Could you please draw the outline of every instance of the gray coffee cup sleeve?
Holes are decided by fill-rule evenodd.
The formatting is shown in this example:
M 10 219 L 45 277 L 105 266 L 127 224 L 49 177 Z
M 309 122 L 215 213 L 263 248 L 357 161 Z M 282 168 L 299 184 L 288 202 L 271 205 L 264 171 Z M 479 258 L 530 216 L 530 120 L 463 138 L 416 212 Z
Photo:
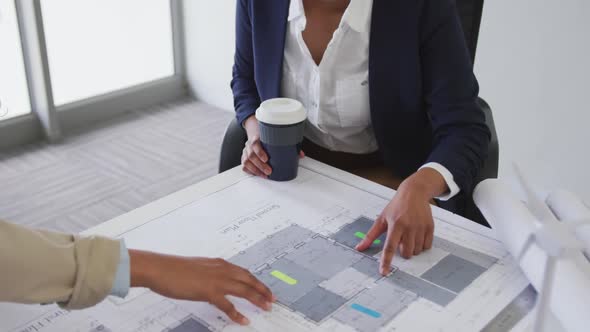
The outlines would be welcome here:
M 264 143 L 269 145 L 278 146 L 284 146 L 295 145 L 301 143 L 303 139 L 304 129 L 304 122 L 295 125 L 289 126 L 281 126 L 279 131 L 277 127 L 278 126 L 268 125 L 262 122 L 259 122 L 260 136 L 260 140 Z

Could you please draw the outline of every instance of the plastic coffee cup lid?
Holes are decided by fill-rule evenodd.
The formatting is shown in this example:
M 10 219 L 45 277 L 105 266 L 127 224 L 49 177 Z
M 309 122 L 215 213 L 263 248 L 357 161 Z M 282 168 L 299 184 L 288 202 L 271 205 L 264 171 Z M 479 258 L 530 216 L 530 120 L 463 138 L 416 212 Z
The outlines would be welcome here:
M 264 101 L 256 111 L 256 117 L 258 121 L 268 124 L 275 125 L 289 125 L 303 122 L 307 117 L 306 112 L 302 104 L 297 100 L 286 98 L 276 98 Z

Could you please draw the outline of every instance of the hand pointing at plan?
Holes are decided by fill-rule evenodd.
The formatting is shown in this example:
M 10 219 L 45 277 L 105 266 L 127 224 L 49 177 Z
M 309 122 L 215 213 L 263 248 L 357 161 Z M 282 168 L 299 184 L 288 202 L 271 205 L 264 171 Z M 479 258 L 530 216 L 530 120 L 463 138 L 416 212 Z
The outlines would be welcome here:
M 224 311 L 230 319 L 242 325 L 246 325 L 250 322 L 244 315 L 237 311 L 235 307 L 225 296 L 230 295 L 246 299 L 255 305 L 265 310 L 270 310 L 275 299 L 270 290 L 249 272 L 241 267 L 231 264 L 222 259 L 183 257 L 164 255 L 150 252 L 130 250 L 131 262 L 131 285 L 137 287 L 146 287 L 157 293 L 170 298 L 195 301 L 206 301 Z
M 205 301 L 217 307 L 228 315 L 230 319 L 242 325 L 246 325 L 250 322 L 244 315 L 237 311 L 235 307 L 225 296 L 230 295 L 246 299 L 255 305 L 265 310 L 270 310 L 275 299 L 270 290 L 249 272 L 241 267 L 229 263 L 222 259 L 183 257 L 165 255 L 144 251 L 130 250 L 131 262 L 131 285 L 137 287 L 146 287 L 157 293 L 170 298 L 195 301 Z
M 380 272 L 384 275 L 390 273 L 392 260 L 398 248 L 402 257 L 407 259 L 431 248 L 433 239 L 434 225 L 430 203 L 433 198 L 438 196 L 448 190 L 443 177 L 435 170 L 428 168 L 423 168 L 402 182 L 395 196 L 382 212 L 364 238 L 357 246 L 356 250 L 363 251 L 368 249 L 375 240 L 385 232 L 387 235 L 381 259 Z

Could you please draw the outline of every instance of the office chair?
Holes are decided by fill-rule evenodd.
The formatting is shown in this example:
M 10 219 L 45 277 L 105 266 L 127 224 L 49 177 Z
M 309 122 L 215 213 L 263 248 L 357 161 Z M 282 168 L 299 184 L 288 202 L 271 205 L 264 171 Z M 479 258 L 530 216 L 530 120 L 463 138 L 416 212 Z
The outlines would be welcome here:
M 483 8 L 484 0 L 455 0 L 464 31 L 466 41 L 470 52 L 472 63 L 474 63 Z M 244 146 L 247 139 L 245 131 L 238 122 L 234 119 L 229 125 L 226 130 L 221 149 L 219 164 L 219 173 L 223 172 L 241 164 L 241 157 Z M 497 178 L 498 173 L 499 151 L 498 143 L 494 120 L 490 106 L 480 97 L 477 102 L 484 112 L 486 118 L 486 122 L 491 132 L 491 140 L 489 145 L 487 158 L 476 180 L 476 184 L 488 178 Z M 468 206 L 466 206 L 464 216 L 481 224 L 488 226 L 488 224 L 475 205 L 471 200 L 468 200 Z

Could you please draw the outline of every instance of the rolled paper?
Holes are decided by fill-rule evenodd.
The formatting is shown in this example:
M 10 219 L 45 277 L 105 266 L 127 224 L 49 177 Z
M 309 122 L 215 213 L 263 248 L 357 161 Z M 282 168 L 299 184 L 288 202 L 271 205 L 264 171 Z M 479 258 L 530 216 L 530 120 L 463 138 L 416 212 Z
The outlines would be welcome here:
M 498 237 L 514 258 L 519 257 L 531 233 L 535 232 L 538 226 L 538 222 L 523 202 L 519 200 L 505 184 L 496 179 L 489 179 L 479 183 L 474 192 L 474 201 L 482 213 L 495 231 Z M 550 306 L 552 311 L 567 331 L 587 331 L 590 303 L 590 264 L 581 251 L 568 258 L 560 259 L 555 264 L 554 277 L 550 295 Z M 543 282 L 545 264 L 547 260 L 547 255 L 537 244 L 532 244 L 524 254 L 519 264 L 523 272 L 538 292 Z
M 585 245 L 586 251 L 586 257 L 590 256 L 590 209 L 583 203 L 581 199 L 569 191 L 562 190 L 558 190 L 553 192 L 547 197 L 546 202 L 549 207 L 559 220 L 571 223 L 582 223 L 576 227 L 576 237 Z

